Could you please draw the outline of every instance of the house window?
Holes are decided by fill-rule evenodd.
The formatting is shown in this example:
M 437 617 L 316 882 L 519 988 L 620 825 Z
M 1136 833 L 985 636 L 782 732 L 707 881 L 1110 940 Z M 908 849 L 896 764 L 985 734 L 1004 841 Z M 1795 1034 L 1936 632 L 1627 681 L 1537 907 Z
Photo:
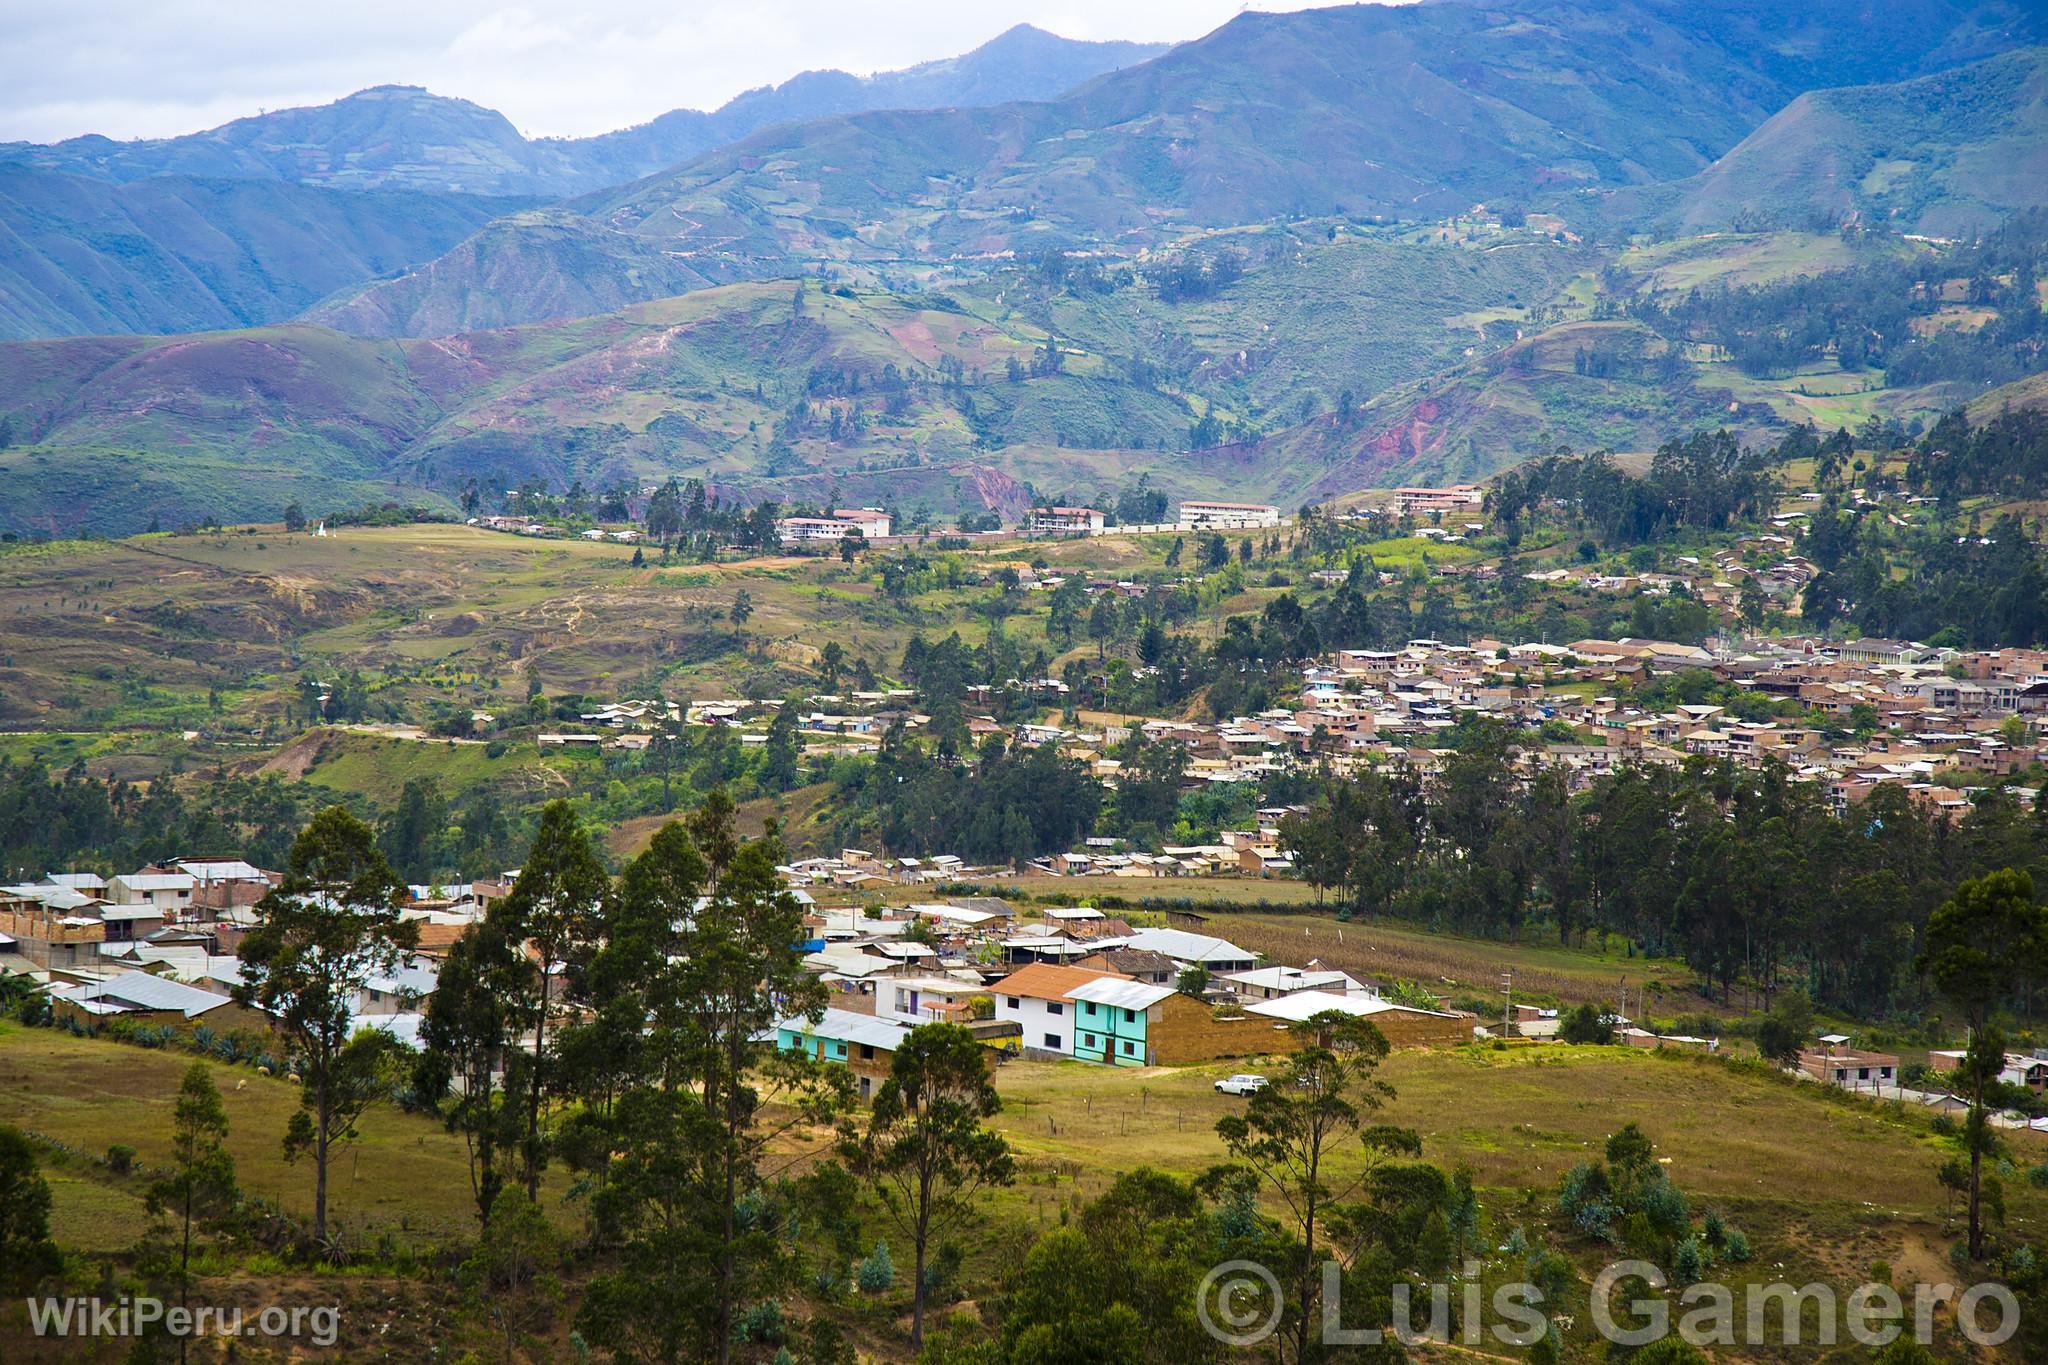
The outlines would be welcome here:
M 1129 1056 L 1135 1055 L 1135 1046 L 1133 1042 L 1126 1040 L 1121 1045 L 1122 1051 L 1124 1055 Z
M 859 1052 L 861 1060 L 873 1060 L 875 1055 L 875 1050 L 873 1045 L 859 1045 Z
M 1009 1008 L 1015 1009 L 1020 1007 L 1021 1002 L 1018 997 L 1012 996 L 1007 998 L 1007 1004 Z
M 1048 1014 L 1054 1016 L 1061 1016 L 1064 1012 L 1064 1007 L 1062 1003 L 1058 1002 L 1048 1002 L 1046 1008 Z
M 1061 1034 L 1047 1033 L 1043 1035 L 1044 1047 L 1053 1050 L 1063 1050 L 1063 1044 Z
M 1083 1045 L 1090 1048 L 1098 1047 L 1098 1039 L 1096 1035 L 1092 1034 L 1083 1034 Z
M 1125 1023 L 1135 1022 L 1136 1018 L 1135 1012 L 1129 1008 L 1123 1011 Z

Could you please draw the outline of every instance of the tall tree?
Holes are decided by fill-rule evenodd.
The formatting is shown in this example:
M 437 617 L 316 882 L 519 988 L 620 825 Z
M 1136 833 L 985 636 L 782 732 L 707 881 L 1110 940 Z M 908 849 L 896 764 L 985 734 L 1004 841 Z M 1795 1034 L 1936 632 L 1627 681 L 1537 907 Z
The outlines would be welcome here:
M 935 1232 L 967 1216 L 971 1195 L 982 1186 L 1009 1184 L 1015 1170 L 1007 1142 L 981 1122 L 1001 1109 L 982 1044 L 961 1024 L 935 1023 L 913 1028 L 892 1056 L 890 1076 L 877 1093 L 864 1131 L 849 1132 L 845 1150 L 856 1168 L 874 1181 L 885 1206 L 914 1247 L 912 1345 L 922 1345 L 928 1251 Z
M 520 1148 L 529 1057 L 519 1045 L 523 1031 L 517 1002 L 531 996 L 537 988 L 533 963 L 509 936 L 502 916 L 487 914 L 485 920 L 466 929 L 445 957 L 420 1030 L 421 1051 L 414 1088 L 439 1102 L 445 1123 L 464 1138 L 468 1150 L 472 1193 L 480 1222 L 487 1224 Z
M 259 923 L 241 940 L 242 979 L 233 992 L 238 1003 L 264 1009 L 279 1032 L 297 1048 L 304 1081 L 303 1107 L 285 1136 L 288 1154 L 310 1148 L 315 1166 L 314 1238 L 326 1238 L 329 1154 L 334 1137 L 351 1129 L 360 1090 L 363 1050 L 345 1059 L 361 995 L 372 975 L 393 973 L 418 938 L 418 926 L 399 917 L 403 891 L 368 827 L 338 805 L 316 814 L 291 846 L 284 880 L 257 905 Z
M 594 914 L 610 883 L 601 860 L 567 800 L 558 799 L 545 806 L 531 849 L 511 892 L 494 909 L 510 942 L 525 944 L 533 964 L 529 993 L 517 1003 L 522 1031 L 533 1037 L 524 1098 L 525 1117 L 521 1146 L 522 1175 L 529 1200 L 538 1200 L 540 1175 L 546 1161 L 545 1107 L 553 1077 L 549 1027 L 562 1007 L 562 986 L 573 957 L 588 940 Z
M 154 1217 L 176 1219 L 179 1233 L 178 1268 L 180 1308 L 189 1306 L 191 1250 L 196 1226 L 231 1210 L 238 1198 L 233 1158 L 225 1146 L 229 1126 L 226 1111 L 207 1064 L 195 1061 L 185 1074 L 173 1110 L 172 1166 L 149 1186 L 146 1199 L 147 1211 Z M 179 1337 L 179 1360 L 187 1358 L 188 1339 Z
M 688 822 L 666 826 L 627 871 L 606 913 L 605 942 L 585 974 L 598 1024 L 641 1043 L 636 1050 L 610 1052 L 580 1030 L 565 1036 L 574 1055 L 599 1059 L 586 1076 L 606 1076 L 607 1094 L 585 1097 L 585 1110 L 609 1106 L 593 1123 L 592 1141 L 577 1143 L 606 1163 L 595 1205 L 602 1233 L 622 1245 L 618 1269 L 595 1280 L 578 1319 L 585 1336 L 623 1356 L 648 1359 L 729 1358 L 735 1314 L 772 1280 L 787 1256 L 768 1206 L 771 1154 L 789 1150 L 792 1130 L 829 1121 L 844 1091 L 845 1072 L 774 1048 L 776 1025 L 786 1017 L 818 1017 L 825 989 L 801 964 L 802 912 L 775 869 L 783 851 L 773 838 L 743 842 L 732 826 L 732 804 L 715 793 Z M 764 1117 L 762 1094 L 770 1087 L 788 1104 Z
M 2006 868 L 1965 883 L 1930 917 L 1919 966 L 1938 992 L 1961 1012 L 1971 1034 L 1963 1066 L 1972 1096 L 1965 1134 L 1970 1156 L 1968 1252 L 1973 1261 L 1982 1257 L 1981 1162 L 1990 1137 L 1984 1091 L 2003 1069 L 2003 1038 L 1993 1026 L 1994 1013 L 2037 975 L 2048 958 L 2048 913 L 2034 901 L 2032 879 L 2025 873 Z
M 1331 1164 L 1348 1139 L 1372 1144 L 1365 1117 L 1393 1093 L 1374 1073 L 1389 1051 L 1386 1039 L 1370 1021 L 1328 1010 L 1289 1026 L 1296 1044 L 1280 1079 L 1252 1094 L 1244 1111 L 1218 1120 L 1217 1129 L 1232 1157 L 1252 1169 L 1286 1206 L 1300 1238 L 1293 1266 L 1297 1312 L 1291 1326 L 1296 1361 L 1309 1359 L 1312 1324 L 1319 1321 L 1316 1246 L 1319 1218 L 1327 1208 L 1344 1200 L 1360 1185 L 1360 1175 L 1332 1177 Z

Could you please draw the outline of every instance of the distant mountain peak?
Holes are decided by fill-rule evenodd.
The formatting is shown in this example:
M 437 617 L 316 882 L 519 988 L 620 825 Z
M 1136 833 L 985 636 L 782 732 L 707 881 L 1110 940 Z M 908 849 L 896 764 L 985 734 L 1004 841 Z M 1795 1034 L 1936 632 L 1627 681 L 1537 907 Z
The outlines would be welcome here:
M 742 93 L 717 111 L 673 110 L 635 127 L 587 138 L 524 138 L 502 113 L 466 99 L 399 82 L 372 85 L 325 104 L 269 109 L 188 136 L 117 143 L 92 133 L 54 144 L 0 144 L 0 159 L 75 175 L 124 183 L 169 174 L 290 182 L 350 189 L 393 187 L 507 196 L 568 197 L 636 180 L 773 124 L 866 110 L 975 107 L 1021 99 L 1047 99 L 1097 76 L 1155 55 L 1164 45 L 1069 40 L 1027 23 L 1014 26 L 967 53 L 859 78 L 840 70 L 809 71 Z

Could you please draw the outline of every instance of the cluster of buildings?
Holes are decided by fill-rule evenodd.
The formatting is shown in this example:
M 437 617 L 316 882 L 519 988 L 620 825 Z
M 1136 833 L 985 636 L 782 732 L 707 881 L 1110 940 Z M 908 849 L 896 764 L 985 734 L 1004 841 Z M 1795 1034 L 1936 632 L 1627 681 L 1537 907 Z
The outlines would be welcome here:
M 0 975 L 19 975 L 40 983 L 57 1017 L 96 1025 L 119 1019 L 139 1024 L 210 1028 L 218 1032 L 267 1029 L 267 1019 L 231 998 L 242 977 L 236 950 L 243 936 L 259 922 L 258 903 L 283 881 L 282 874 L 234 858 L 176 859 L 112 877 L 76 872 L 53 873 L 31 882 L 0 886 Z M 509 890 L 509 881 L 479 881 L 459 888 L 413 887 L 406 917 L 420 920 L 420 950 L 389 974 L 370 978 L 353 1004 L 358 1023 L 387 1029 L 409 1043 L 417 1038 L 420 1004 L 435 988 L 439 961 L 467 925 Z
M 1628 638 L 1555 644 L 1478 639 L 1462 646 L 1420 638 L 1399 649 L 1339 651 L 1306 670 L 1292 727 L 1261 717 L 1235 723 L 1238 732 L 1301 741 L 1301 751 L 1325 754 L 1338 764 L 1399 756 L 1428 768 L 1439 746 L 1432 739 L 1467 713 L 1485 714 L 1537 733 L 1522 755 L 1531 766 L 1556 763 L 1591 778 L 1626 762 L 1679 763 L 1694 754 L 1753 766 L 1774 758 L 1804 777 L 1826 783 L 1838 804 L 1854 803 L 1880 783 L 1901 783 L 1938 808 L 1967 809 L 1970 790 L 2039 762 L 2048 736 L 2048 651 L 2013 649 L 1967 652 L 1889 640 L 1778 639 L 1693 645 Z M 1653 679 L 1681 673 L 1705 678 L 1717 700 L 1649 708 L 1629 700 Z
M 1273 505 L 1211 500 L 1188 500 L 1181 502 L 1176 521 L 1160 525 L 1118 529 L 1183 533 L 1241 531 L 1276 527 L 1282 524 L 1281 511 Z M 1033 535 L 1089 535 L 1103 532 L 1108 529 L 1108 513 L 1089 507 L 1049 506 L 1032 509 L 1025 528 Z
M 1329 1011 L 1370 1019 L 1397 1045 L 1451 1044 L 1473 1038 L 1472 1016 L 1389 1001 L 1376 986 L 1313 961 L 1301 967 L 1275 965 L 1220 937 L 1176 927 L 1137 928 L 1090 907 L 1054 907 L 1026 917 L 1001 899 L 968 898 L 882 910 L 815 909 L 806 919 L 814 935 L 804 964 L 832 990 L 832 1003 L 821 1020 L 786 1019 L 776 1029 L 779 1044 L 851 1067 L 863 1099 L 886 1077 L 892 1054 L 913 1027 L 932 1022 L 957 1022 L 999 1053 L 1130 1067 L 1175 1066 L 1285 1052 L 1295 1044 L 1288 1025 Z
M 1026 917 L 1001 899 L 969 898 L 896 907 L 821 907 L 812 894 L 870 891 L 958 873 L 958 859 L 878 860 L 858 849 L 835 859 L 808 859 L 781 869 L 805 912 L 804 965 L 830 988 L 832 1004 L 820 1020 L 786 1019 L 776 1030 L 777 1041 L 853 1067 L 868 1098 L 909 1029 L 938 1020 L 960 1022 L 999 1053 L 1124 1066 L 1172 1066 L 1285 1051 L 1293 1045 L 1288 1024 L 1328 1010 L 1372 1019 L 1397 1044 L 1454 1043 L 1473 1036 L 1470 1016 L 1387 1001 L 1376 986 L 1314 962 L 1298 967 L 1271 964 L 1222 938 L 1183 928 L 1136 927 L 1089 907 L 1052 907 Z M 59 1017 L 96 1026 L 116 1020 L 226 1032 L 266 1028 L 264 1016 L 232 999 L 243 972 L 235 951 L 282 876 L 236 859 L 182 859 L 114 877 L 64 872 L 0 889 L 0 970 L 37 980 Z M 419 945 L 395 970 L 367 981 L 354 1004 L 356 1021 L 414 1044 L 445 953 L 515 882 L 515 872 L 459 886 L 412 886 L 403 915 L 417 922 Z

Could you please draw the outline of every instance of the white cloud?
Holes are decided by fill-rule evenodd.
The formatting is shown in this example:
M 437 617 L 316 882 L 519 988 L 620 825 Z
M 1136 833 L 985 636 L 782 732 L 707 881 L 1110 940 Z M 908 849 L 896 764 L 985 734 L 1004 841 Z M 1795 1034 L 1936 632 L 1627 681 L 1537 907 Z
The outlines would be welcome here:
M 0 0 L 0 140 L 51 140 L 93 131 L 120 138 L 182 134 L 263 109 L 325 102 L 373 84 L 414 84 L 499 109 L 528 135 L 585 135 L 642 122 L 674 107 L 713 108 L 746 89 L 778 82 L 802 70 L 834 67 L 866 74 L 957 54 L 1022 21 L 1077 39 L 1177 41 L 1201 35 L 1246 9 L 1296 9 L 1330 0 L 1123 0 L 1110 4 L 1075 0 L 761 0 L 583 0 L 570 4 L 506 4 L 485 0 L 363 0 L 323 6 L 264 0 Z

